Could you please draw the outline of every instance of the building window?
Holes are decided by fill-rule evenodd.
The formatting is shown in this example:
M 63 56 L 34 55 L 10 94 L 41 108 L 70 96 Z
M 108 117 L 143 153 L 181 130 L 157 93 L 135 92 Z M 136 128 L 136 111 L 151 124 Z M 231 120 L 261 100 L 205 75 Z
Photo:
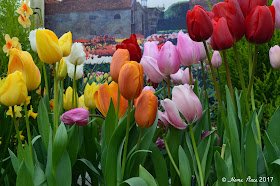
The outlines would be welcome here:
M 120 14 L 116 14 L 115 16 L 114 14 L 114 19 L 121 19 L 121 18 Z

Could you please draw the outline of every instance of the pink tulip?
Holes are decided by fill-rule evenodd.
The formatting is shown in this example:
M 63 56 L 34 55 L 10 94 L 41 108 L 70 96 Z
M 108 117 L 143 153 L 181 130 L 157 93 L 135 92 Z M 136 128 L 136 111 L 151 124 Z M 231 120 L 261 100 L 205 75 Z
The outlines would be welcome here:
M 89 111 L 87 109 L 83 108 L 76 108 L 71 110 L 70 110 L 66 112 L 62 115 L 61 115 L 60 119 L 64 124 L 69 125 L 74 125 L 75 123 L 79 126 L 83 126 L 88 124 L 89 120 Z
M 158 110 L 158 120 L 159 118 L 158 126 L 160 125 L 164 125 L 167 129 L 169 127 L 169 123 L 168 118 L 166 112 L 161 112 L 163 111 Z
M 158 83 L 162 81 L 165 76 L 161 72 L 159 69 L 158 65 L 157 60 L 149 56 L 143 56 L 140 63 L 143 67 L 144 72 L 153 83 Z
M 157 46 L 156 42 L 146 42 L 144 45 L 144 49 L 143 56 L 141 57 L 148 56 L 149 56 L 157 60 L 158 58 L 159 53 L 158 44 Z
M 280 30 L 280 1 L 278 0 L 273 0 L 272 4 L 270 5 L 274 5 L 275 9 L 275 29 Z
M 145 90 L 149 90 L 155 93 L 155 89 L 151 86 L 146 86 L 142 89 Z
M 213 67 L 215 68 L 219 68 L 222 64 L 222 59 L 220 53 L 218 51 L 214 51 L 211 62 Z
M 174 74 L 179 70 L 180 66 L 180 61 L 177 49 L 176 48 L 170 41 L 167 41 L 163 46 L 160 51 L 158 59 L 158 66 L 160 71 L 165 75 L 169 75 Z
M 280 47 L 277 45 L 275 45 L 275 46 L 271 48 L 269 52 L 270 62 L 273 68 L 279 70 L 280 70 Z
M 177 85 L 184 84 L 182 83 L 182 79 L 184 71 L 185 70 L 179 69 L 177 73 L 173 74 L 170 75 L 172 76 L 170 76 L 172 80 L 173 80 L 175 84 L 179 84 Z
M 198 61 L 203 61 L 207 58 L 205 48 L 203 42 L 197 42 L 198 45 L 200 50 L 200 60 Z
M 178 50 L 180 60 L 182 65 L 186 66 L 190 66 L 196 64 L 200 59 L 200 49 L 198 43 L 193 41 L 189 36 L 190 35 L 184 34 L 181 30 L 178 34 L 177 47 L 177 52 Z
M 201 136 L 201 141 L 206 137 L 212 133 L 214 131 L 208 131 L 204 132 Z M 217 146 L 221 145 L 220 144 L 220 139 L 218 135 L 217 134 L 216 132 L 215 135 L 217 138 Z
M 189 68 L 186 68 L 183 73 L 182 78 L 182 84 L 190 84 L 190 83 Z M 192 84 L 194 84 L 195 80 L 194 82 L 193 74 L 191 74 L 192 78 Z

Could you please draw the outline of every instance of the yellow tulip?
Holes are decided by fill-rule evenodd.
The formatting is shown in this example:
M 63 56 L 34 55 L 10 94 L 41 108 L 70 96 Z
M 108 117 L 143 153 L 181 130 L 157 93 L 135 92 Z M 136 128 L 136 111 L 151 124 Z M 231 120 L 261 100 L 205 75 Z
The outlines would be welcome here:
M 70 110 L 74 108 L 74 103 L 72 106 L 72 99 L 73 91 L 72 87 L 68 87 L 66 90 L 64 95 L 63 96 L 63 108 L 66 110 Z M 76 93 L 76 97 L 78 100 L 78 96 Z
M 28 94 L 27 91 L 26 83 L 25 81 L 22 73 L 18 71 L 8 75 L 4 83 L 0 88 L 0 102 L 5 105 L 8 106 L 20 105 L 22 103 L 26 100 Z
M 88 109 L 85 104 L 85 100 L 84 102 L 85 99 L 83 94 L 82 96 L 79 97 L 78 102 L 78 108 L 83 108 Z
M 70 55 L 72 44 L 72 34 L 69 30 L 69 32 L 62 35 L 59 39 L 59 45 L 61 48 L 63 53 L 63 57 L 66 57 Z
M 87 84 L 84 90 L 85 102 L 84 102 L 86 106 L 87 107 L 91 109 L 95 109 L 96 107 L 96 105 L 94 101 L 94 94 L 97 90 L 98 92 L 99 86 L 100 85 L 97 85 L 94 81 L 91 85 Z
M 60 61 L 63 56 L 63 52 L 60 46 L 59 47 L 59 42 L 57 37 L 52 31 L 45 29 L 47 30 L 37 30 L 36 35 L 37 50 L 39 57 L 44 63 L 51 64 L 55 63 L 59 61 Z
M 60 61 L 59 66 L 58 65 L 56 66 L 57 74 L 57 78 L 60 80 L 66 79 L 65 78 L 67 74 L 67 64 L 64 58 L 63 57 Z
M 27 90 L 30 91 L 34 90 L 40 85 L 41 81 L 41 76 L 40 72 L 38 68 L 35 64 L 30 53 L 13 48 L 10 53 L 9 63 L 8 68 L 8 74 L 10 74 L 16 71 L 21 71 L 26 82 Z

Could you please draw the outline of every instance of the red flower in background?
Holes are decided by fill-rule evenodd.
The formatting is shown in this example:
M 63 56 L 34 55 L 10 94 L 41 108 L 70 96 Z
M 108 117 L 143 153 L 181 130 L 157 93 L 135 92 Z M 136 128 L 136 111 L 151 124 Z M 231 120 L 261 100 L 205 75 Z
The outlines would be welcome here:
M 247 16 L 248 15 L 249 15 L 254 8 L 259 5 L 260 6 L 268 5 L 268 1 L 266 0 L 237 0 L 237 2 L 238 2 L 243 13 L 245 19 Z
M 245 35 L 247 40 L 251 43 L 259 44 L 263 44 L 271 40 L 272 37 L 274 33 L 275 21 L 275 10 L 274 6 L 266 7 L 268 6 L 257 6 L 248 16 L 245 21 L 246 27 L 246 33 Z
M 124 39 L 126 40 L 122 41 L 122 43 L 117 45 L 116 48 L 117 49 L 121 48 L 122 49 L 126 49 L 128 50 L 130 55 L 130 59 L 131 61 L 135 61 L 140 62 L 142 55 L 141 49 L 140 48 L 137 42 L 137 39 L 135 34 L 132 34 L 130 38 L 128 39 Z
M 237 42 L 244 36 L 245 32 L 245 19 L 239 5 L 236 0 L 226 0 L 225 2 L 221 2 L 216 4 L 213 8 L 212 11 L 214 14 L 214 19 L 220 18 L 223 17 L 227 20 L 228 27 L 236 43 Z
M 234 43 L 233 37 L 230 32 L 226 19 L 223 17 L 216 19 L 212 19 L 213 26 L 214 30 L 212 35 L 211 38 L 211 45 L 214 50 L 224 50 L 228 49 L 232 47 Z
M 214 16 L 211 14 L 213 13 L 206 12 L 204 8 L 198 5 L 195 5 L 192 12 L 190 9 L 187 13 L 187 18 L 186 23 L 187 21 L 187 27 L 189 35 L 193 41 L 202 42 L 200 41 L 207 40 L 212 35 L 213 31 L 213 26 L 210 17 Z

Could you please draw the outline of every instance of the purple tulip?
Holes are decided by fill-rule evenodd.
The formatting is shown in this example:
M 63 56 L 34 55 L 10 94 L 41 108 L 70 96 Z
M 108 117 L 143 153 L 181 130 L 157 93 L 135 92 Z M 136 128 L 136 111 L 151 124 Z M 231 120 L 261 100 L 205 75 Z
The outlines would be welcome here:
M 183 71 L 182 80 L 182 84 L 189 84 L 190 86 L 190 79 L 189 72 L 189 68 L 187 68 Z M 192 78 L 192 84 L 194 84 L 195 80 L 194 82 L 193 74 L 191 74 Z
M 163 125 L 166 127 L 164 128 L 168 128 L 169 127 L 169 123 L 168 118 L 166 112 L 161 112 L 163 111 L 158 110 L 158 120 L 159 118 L 158 126 Z
M 145 90 L 149 90 L 155 93 L 155 89 L 151 86 L 146 86 L 142 89 Z
M 275 9 L 275 29 L 280 30 L 280 1 L 278 0 L 273 0 L 272 4 L 270 5 L 274 5 Z
M 149 56 L 143 56 L 140 63 L 143 67 L 144 72 L 153 83 L 160 83 L 163 79 L 166 76 L 164 76 L 159 69 L 158 65 L 157 60 Z
M 222 59 L 220 54 L 219 51 L 214 51 L 211 62 L 213 67 L 215 68 L 219 68 L 222 64 Z
M 211 131 L 208 131 L 204 132 L 201 136 L 201 141 L 207 136 L 211 134 L 213 132 Z M 217 146 L 221 145 L 220 144 L 220 139 L 218 135 L 217 134 L 216 132 L 215 135 L 217 138 Z
M 198 42 L 194 42 L 189 36 L 190 35 L 184 34 L 181 30 L 178 34 L 177 47 L 181 64 L 185 66 L 190 66 L 196 64 L 200 59 L 200 50 Z
M 144 45 L 144 49 L 143 56 L 141 57 L 148 56 L 149 56 L 157 60 L 158 58 L 159 53 L 158 44 L 157 46 L 156 42 L 146 42 Z
M 177 85 L 184 84 L 182 83 L 182 79 L 184 71 L 185 70 L 179 69 L 177 73 L 173 74 L 170 75 L 172 76 L 170 76 L 172 80 L 173 80 L 175 84 L 179 84 Z
M 276 44 L 273 48 L 272 46 L 269 52 L 270 61 L 271 65 L 274 69 L 280 70 L 280 47 L 277 45 Z
M 61 114 L 60 120 L 66 125 L 74 125 L 75 123 L 79 126 L 83 126 L 88 124 L 89 120 L 89 111 L 87 109 L 83 108 L 77 108 L 70 110 L 66 112 L 62 115 Z
M 165 147 L 164 140 L 159 137 L 158 136 L 156 143 L 157 147 L 161 150 L 166 148 Z
M 174 74 L 179 70 L 180 66 L 180 61 L 177 49 L 176 48 L 170 41 L 167 41 L 162 47 L 159 53 L 158 62 L 157 60 L 159 69 L 164 75 L 169 75 Z

